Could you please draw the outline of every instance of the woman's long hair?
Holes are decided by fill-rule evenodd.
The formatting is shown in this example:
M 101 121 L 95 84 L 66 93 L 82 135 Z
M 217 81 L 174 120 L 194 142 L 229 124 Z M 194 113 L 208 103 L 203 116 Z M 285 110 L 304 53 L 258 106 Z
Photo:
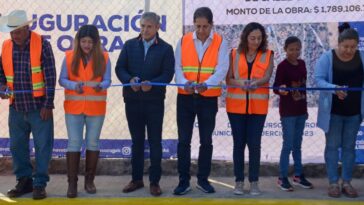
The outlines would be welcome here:
M 93 75 L 93 79 L 103 76 L 104 73 L 106 68 L 106 64 L 105 59 L 103 54 L 103 50 L 101 45 L 99 33 L 97 29 L 94 25 L 85 25 L 80 28 L 75 37 L 74 44 L 74 53 L 71 66 L 71 71 L 73 75 L 78 76 L 79 66 L 81 59 L 86 56 L 85 55 L 82 50 L 80 46 L 80 42 L 81 38 L 88 37 L 92 39 L 93 43 L 93 47 L 91 51 L 91 59 L 93 62 L 93 68 L 92 66 L 94 77 Z
M 267 48 L 268 44 L 267 39 L 267 35 L 264 27 L 260 24 L 256 22 L 251 22 L 245 26 L 241 34 L 240 38 L 240 42 L 237 49 L 238 53 L 247 53 L 248 51 L 248 37 L 251 32 L 257 29 L 261 31 L 262 35 L 262 40 L 261 44 L 258 48 L 258 52 L 259 51 L 265 52 Z

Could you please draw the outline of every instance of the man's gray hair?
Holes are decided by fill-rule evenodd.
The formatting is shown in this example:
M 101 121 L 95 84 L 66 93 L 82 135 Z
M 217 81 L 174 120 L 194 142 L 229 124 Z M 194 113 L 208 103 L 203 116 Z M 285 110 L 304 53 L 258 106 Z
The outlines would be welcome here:
M 160 24 L 160 16 L 153 12 L 146 12 L 142 14 L 141 19 L 142 20 L 146 20 L 151 21 L 158 25 Z

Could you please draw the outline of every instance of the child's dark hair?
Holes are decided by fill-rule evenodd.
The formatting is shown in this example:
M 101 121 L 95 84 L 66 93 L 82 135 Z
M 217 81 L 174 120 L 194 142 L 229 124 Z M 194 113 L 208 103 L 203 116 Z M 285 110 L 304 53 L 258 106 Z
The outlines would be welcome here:
M 289 37 L 285 40 L 284 47 L 285 50 L 287 48 L 289 44 L 295 43 L 299 43 L 301 46 L 301 41 L 298 37 L 294 36 L 291 36 Z

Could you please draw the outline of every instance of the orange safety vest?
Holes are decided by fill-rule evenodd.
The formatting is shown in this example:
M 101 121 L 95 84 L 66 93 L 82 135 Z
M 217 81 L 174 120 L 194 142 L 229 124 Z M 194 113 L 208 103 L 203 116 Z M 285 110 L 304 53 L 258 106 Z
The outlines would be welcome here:
M 247 114 L 268 114 L 269 89 L 265 88 L 257 88 L 256 90 L 247 92 L 239 88 L 233 88 L 229 87 L 227 90 L 226 105 L 226 109 L 228 113 Z M 259 79 L 264 77 L 265 73 L 269 66 L 271 54 L 271 50 L 267 50 L 267 51 L 263 53 L 260 51 L 258 52 L 254 61 L 250 77 L 250 79 Z M 234 79 L 239 80 L 248 80 L 248 66 L 247 61 L 244 54 L 236 55 L 236 49 L 232 50 L 233 75 Z M 269 86 L 269 82 L 261 86 Z
M 65 98 L 64 105 L 65 113 L 74 115 L 83 114 L 90 116 L 96 116 L 105 115 L 106 111 L 106 107 L 107 91 L 102 89 L 100 92 L 96 92 L 93 88 L 101 82 L 102 82 L 102 77 L 98 77 L 93 80 L 93 68 L 92 70 L 93 63 L 90 59 L 85 68 L 82 62 L 79 63 L 80 67 L 78 72 L 78 76 L 76 76 L 71 72 L 71 68 L 74 51 L 66 51 L 66 63 L 68 75 L 69 80 L 77 82 L 83 82 L 83 93 L 79 94 L 74 90 L 65 89 Z M 108 59 L 108 53 L 104 52 L 105 63 Z
M 31 32 L 30 39 L 30 55 L 31 75 L 33 94 L 34 97 L 40 97 L 45 95 L 45 89 L 44 76 L 41 67 L 42 40 L 41 36 L 35 32 Z M 7 39 L 9 40 L 4 41 L 2 48 L 2 63 L 7 82 L 7 86 L 12 90 L 14 90 L 14 79 L 13 56 L 13 43 L 11 39 Z M 10 100 L 10 105 L 14 99 L 14 95 L 11 95 Z
M 222 42 L 222 37 L 218 34 L 214 32 L 213 38 L 211 43 L 203 55 L 202 62 L 199 61 L 198 54 L 195 48 L 193 38 L 193 33 L 191 32 L 182 37 L 181 43 L 181 60 L 182 68 L 184 75 L 187 80 L 197 82 L 195 83 L 200 83 L 204 82 L 215 72 L 215 68 L 218 62 L 218 54 L 220 46 Z M 200 94 L 206 97 L 216 97 L 221 95 L 221 87 L 209 87 L 206 91 Z M 188 94 L 183 88 L 178 88 L 178 93 L 188 95 Z

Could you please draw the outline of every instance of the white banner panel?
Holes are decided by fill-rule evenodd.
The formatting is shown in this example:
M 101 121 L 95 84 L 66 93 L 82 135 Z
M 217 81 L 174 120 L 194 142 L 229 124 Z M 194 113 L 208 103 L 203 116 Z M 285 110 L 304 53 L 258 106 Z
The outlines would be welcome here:
M 37 21 L 30 28 L 45 36 L 51 43 L 55 57 L 57 72 L 59 74 L 62 61 L 64 57 L 64 51 L 72 47 L 73 39 L 78 29 L 85 24 L 95 24 L 99 29 L 103 46 L 109 53 L 112 69 L 112 84 L 121 84 L 115 75 L 114 68 L 123 45 L 127 40 L 138 36 L 140 31 L 139 20 L 144 11 L 146 1 L 142 0 L 133 1 L 127 0 L 34 0 L 30 1 L 26 0 L 0 0 L 0 15 L 8 15 L 12 10 L 19 9 L 26 10 L 28 18 L 37 18 Z M 102 132 L 101 139 L 130 139 L 130 136 L 126 120 L 121 87 L 110 87 L 108 95 L 107 113 Z M 161 16 L 161 28 L 159 32 L 160 36 L 174 47 L 182 34 L 182 1 L 158 0 L 152 0 L 149 6 L 150 10 Z M 63 104 L 64 96 L 63 91 L 57 82 L 57 88 L 61 90 L 56 91 L 55 106 L 55 138 L 67 139 L 67 135 L 64 120 L 64 115 Z M 0 103 L 0 138 L 8 136 L 7 116 L 8 106 L 7 100 L 1 100 Z M 176 138 L 175 114 L 174 109 L 166 114 L 165 118 L 171 124 L 165 124 L 164 135 L 166 139 Z M 175 101 L 175 87 L 168 89 L 168 97 L 166 103 L 173 105 Z M 0 46 L 5 39 L 11 38 L 8 33 L 0 33 Z
M 213 22 L 220 25 L 225 24 L 245 24 L 253 21 L 265 24 L 298 23 L 330 22 L 347 21 L 362 21 L 364 18 L 364 2 L 361 0 L 232 0 L 226 1 L 218 0 L 214 1 L 208 0 L 185 0 L 185 5 L 186 11 L 193 11 L 197 8 L 203 6 L 208 6 L 213 10 L 216 17 Z M 185 24 L 190 25 L 193 21 L 193 15 L 185 15 Z

